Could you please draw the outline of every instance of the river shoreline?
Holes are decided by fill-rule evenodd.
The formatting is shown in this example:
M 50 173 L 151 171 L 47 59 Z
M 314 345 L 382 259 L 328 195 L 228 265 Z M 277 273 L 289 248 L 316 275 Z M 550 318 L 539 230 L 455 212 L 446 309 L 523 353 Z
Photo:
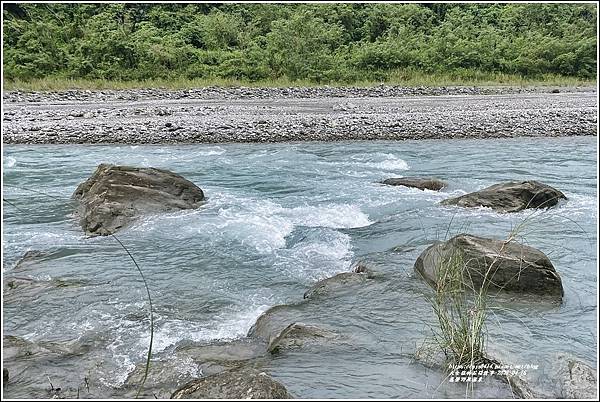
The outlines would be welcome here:
M 118 91 L 4 92 L 3 143 L 8 144 L 165 144 L 252 142 L 258 143 L 310 141 L 370 140 L 402 140 L 474 138 L 548 137 L 597 135 L 597 94 L 595 88 L 511 87 L 417 87 L 377 86 L 366 88 L 349 87 L 287 88 L 208 87 L 198 89 L 173 91 L 157 89 L 124 90 Z

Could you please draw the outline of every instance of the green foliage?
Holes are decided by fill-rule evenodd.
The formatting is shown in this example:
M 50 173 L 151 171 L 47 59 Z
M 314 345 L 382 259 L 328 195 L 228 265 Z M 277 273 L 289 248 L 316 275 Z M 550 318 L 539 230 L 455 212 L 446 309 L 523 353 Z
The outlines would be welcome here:
M 589 4 L 252 4 L 23 4 L 4 4 L 4 79 L 8 81 L 30 81 L 36 79 L 139 80 L 218 79 L 247 81 L 282 80 L 322 83 L 339 83 L 374 80 L 386 81 L 398 76 L 398 71 L 466 76 L 501 74 L 528 77 L 563 76 L 593 79 L 596 75 L 596 6 Z

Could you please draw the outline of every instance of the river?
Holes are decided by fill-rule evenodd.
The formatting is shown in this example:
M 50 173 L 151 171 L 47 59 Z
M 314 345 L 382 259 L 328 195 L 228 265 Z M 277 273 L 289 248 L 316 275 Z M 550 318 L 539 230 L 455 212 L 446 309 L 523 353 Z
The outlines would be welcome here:
M 463 232 L 504 239 L 513 228 L 526 220 L 520 239 L 546 253 L 562 277 L 565 295 L 560 307 L 526 298 L 504 302 L 487 317 L 488 345 L 510 363 L 540 365 L 527 375 L 534 385 L 549 391 L 554 387 L 559 355 L 569 354 L 595 367 L 597 350 L 597 137 L 536 138 L 313 143 L 134 146 L 124 145 L 5 145 L 3 159 L 4 196 L 3 235 L 3 281 L 15 277 L 33 279 L 31 284 L 4 293 L 3 332 L 36 343 L 45 342 L 77 349 L 77 353 L 4 360 L 12 375 L 3 395 L 10 398 L 49 397 L 58 386 L 66 396 L 105 397 L 132 395 L 127 378 L 136 366 L 144 365 L 149 339 L 148 305 L 144 286 L 130 258 L 111 237 L 86 238 L 76 222 L 70 197 L 77 185 L 91 175 L 99 162 L 165 168 L 182 175 L 202 188 L 208 200 L 200 209 L 144 217 L 118 235 L 145 273 L 154 304 L 155 318 L 153 361 L 147 387 L 167 394 L 202 372 L 201 361 L 175 358 L 175 347 L 230 342 L 244 338 L 260 314 L 275 305 L 293 304 L 294 320 L 321 326 L 342 335 L 346 341 L 287 351 L 261 360 L 261 367 L 298 398 L 440 398 L 465 396 L 465 385 L 445 383 L 443 373 L 413 358 L 430 336 L 437 323 L 427 299 L 433 290 L 412 272 L 415 259 L 431 243 Z M 512 179 L 537 180 L 563 191 L 569 199 L 546 211 L 499 214 L 487 209 L 464 209 L 439 206 L 441 200 Z M 368 285 L 336 290 L 304 303 L 302 294 L 317 281 L 345 271 L 361 259 L 381 276 Z M 404 176 L 430 176 L 445 180 L 449 186 L 438 192 L 380 185 L 382 179 Z M 510 397 L 510 392 L 494 381 L 476 385 L 475 397 Z M 42 251 L 34 263 L 15 266 L 25 252 Z

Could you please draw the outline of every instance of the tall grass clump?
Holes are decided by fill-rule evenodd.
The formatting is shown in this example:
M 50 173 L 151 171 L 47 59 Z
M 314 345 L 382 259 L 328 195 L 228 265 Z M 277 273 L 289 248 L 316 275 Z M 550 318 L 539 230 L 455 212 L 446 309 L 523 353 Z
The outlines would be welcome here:
M 485 351 L 486 337 L 487 297 L 489 281 L 486 276 L 481 287 L 477 289 L 464 280 L 465 275 L 468 271 L 462 253 L 454 252 L 450 256 L 441 259 L 437 268 L 438 276 L 434 294 L 430 301 L 439 325 L 439 330 L 434 333 L 434 342 L 445 355 L 447 367 L 460 365 L 469 367 L 486 362 Z M 470 290 L 474 291 L 472 295 L 466 293 Z
M 440 250 L 435 268 L 435 283 L 432 284 L 434 292 L 427 299 L 433 310 L 438 325 L 431 327 L 433 335 L 417 352 L 417 356 L 424 354 L 431 356 L 442 353 L 444 358 L 442 364 L 447 373 L 458 367 L 462 367 L 471 378 L 476 377 L 474 368 L 483 364 L 492 365 L 500 365 L 498 361 L 488 353 L 487 347 L 489 336 L 487 324 L 500 311 L 510 314 L 510 308 L 492 305 L 489 301 L 502 291 L 504 286 L 494 282 L 494 275 L 499 268 L 500 260 L 505 253 L 508 245 L 515 242 L 527 246 L 527 237 L 533 234 L 538 224 L 547 229 L 551 218 L 562 218 L 577 227 L 588 240 L 591 250 L 595 249 L 593 242 L 583 228 L 573 219 L 555 212 L 549 215 L 546 209 L 534 209 L 516 224 L 512 226 L 502 245 L 494 258 L 486 259 L 482 270 L 473 270 L 474 261 L 468 260 L 460 249 L 449 252 Z M 552 248 L 574 251 L 560 244 L 551 244 Z M 510 280 L 518 280 L 522 270 L 521 268 Z M 513 386 L 511 377 L 499 377 Z M 448 226 L 445 237 L 449 238 L 450 228 Z M 552 199 L 544 202 L 539 206 L 544 207 Z M 477 259 L 476 264 L 482 264 L 484 259 Z

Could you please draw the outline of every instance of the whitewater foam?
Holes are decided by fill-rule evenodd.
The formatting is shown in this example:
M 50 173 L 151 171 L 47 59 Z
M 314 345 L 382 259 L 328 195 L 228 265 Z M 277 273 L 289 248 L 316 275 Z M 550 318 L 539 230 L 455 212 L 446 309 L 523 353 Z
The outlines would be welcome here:
M 215 146 L 217 147 L 211 147 L 207 149 L 199 150 L 201 151 L 196 152 L 196 155 L 205 156 L 221 155 L 225 153 L 226 151 L 225 149 L 219 146 Z
M 348 271 L 353 255 L 350 236 L 331 229 L 326 231 L 322 231 L 316 236 L 300 241 L 288 249 L 278 250 L 273 266 L 278 271 L 282 274 L 290 278 L 299 279 L 307 283 L 312 282 L 332 276 L 338 273 Z
M 7 167 L 11 168 L 15 166 L 17 161 L 16 160 L 15 158 L 9 156 L 5 159 L 6 163 L 6 167 Z
M 238 339 L 244 337 L 261 314 L 267 310 L 270 306 L 266 304 L 262 304 L 237 311 L 232 314 L 226 311 L 214 317 L 212 320 L 204 322 L 197 322 L 174 319 L 167 320 L 155 328 L 154 332 L 153 347 L 153 352 L 158 353 L 164 351 L 168 348 L 184 340 L 203 343 L 214 341 L 228 341 Z M 138 344 L 138 348 L 147 348 L 149 341 L 149 334 L 145 333 L 139 339 Z
M 269 254 L 286 246 L 286 239 L 297 226 L 329 228 L 355 228 L 368 226 L 373 223 L 357 204 L 341 204 L 309 205 L 287 208 L 273 201 L 237 196 L 233 194 L 215 192 L 209 203 L 197 210 L 176 212 L 171 214 L 147 216 L 139 220 L 130 230 L 147 235 L 151 232 L 158 233 L 167 233 L 178 238 L 202 235 L 225 242 L 235 241 L 245 247 L 252 248 L 261 254 Z
M 281 213 L 289 218 L 294 225 L 298 225 L 310 227 L 345 228 L 355 228 L 368 226 L 373 223 L 366 214 L 362 212 L 359 206 L 346 204 L 330 204 L 319 206 L 309 206 L 297 207 L 289 209 L 282 209 Z

